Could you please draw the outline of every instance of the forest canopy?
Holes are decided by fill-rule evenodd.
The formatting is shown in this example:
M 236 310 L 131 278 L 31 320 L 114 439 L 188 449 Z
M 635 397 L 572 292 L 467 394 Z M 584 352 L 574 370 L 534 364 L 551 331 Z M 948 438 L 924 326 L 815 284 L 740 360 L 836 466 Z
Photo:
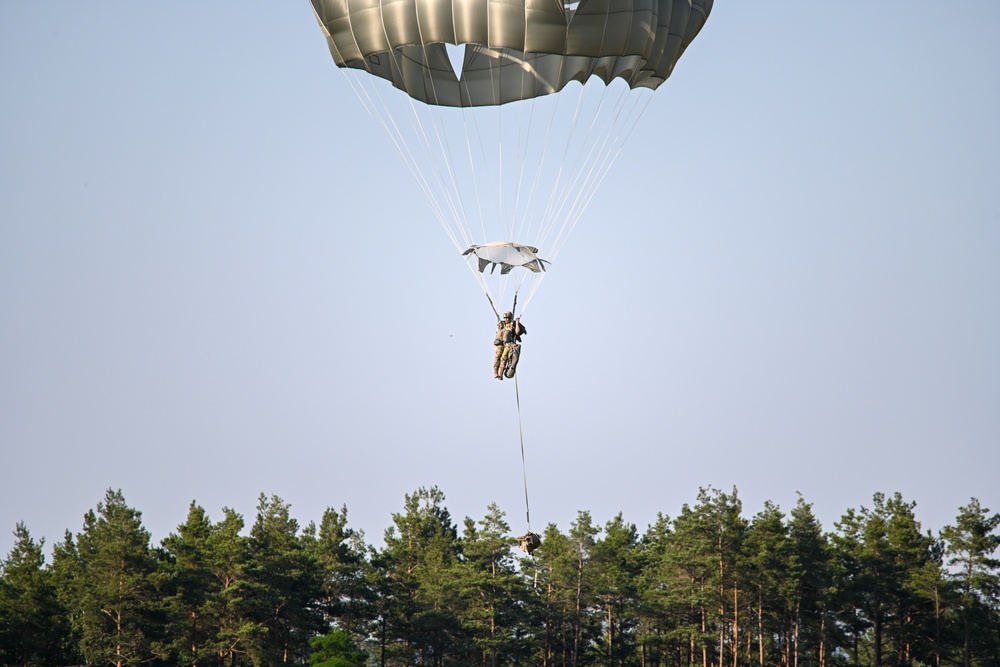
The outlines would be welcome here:
M 870 505 L 847 510 L 831 531 L 824 531 L 804 498 L 787 513 L 770 502 L 748 518 L 737 493 L 705 488 L 673 518 L 661 513 L 642 533 L 620 514 L 600 526 L 585 510 L 565 529 L 547 525 L 531 558 L 521 552 L 500 507 L 491 504 L 482 518 L 454 522 L 437 487 L 409 493 L 377 548 L 348 525 L 347 508 L 325 510 L 319 524 L 300 525 L 283 499 L 262 494 L 252 524 L 227 507 L 216 520 L 194 501 L 177 530 L 154 546 L 137 510 L 115 489 L 85 515 L 80 533 L 67 532 L 46 559 L 44 540 L 35 540 L 22 522 L 15 527 L 16 546 L 0 561 L 0 662 L 4 665 L 255 665 L 308 664 L 323 667 L 430 665 L 536 665 L 544 667 L 624 666 L 836 667 L 850 665 L 997 665 L 1000 654 L 1000 560 L 996 559 L 1000 518 L 973 498 L 937 536 L 923 530 L 914 515 L 915 503 L 898 495 L 875 494 Z

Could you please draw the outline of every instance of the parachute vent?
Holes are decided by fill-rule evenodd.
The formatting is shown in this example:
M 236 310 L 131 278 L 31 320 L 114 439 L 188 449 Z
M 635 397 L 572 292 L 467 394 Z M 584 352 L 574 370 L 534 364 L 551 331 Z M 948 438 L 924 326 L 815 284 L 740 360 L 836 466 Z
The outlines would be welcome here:
M 466 50 L 466 44 L 454 45 L 449 43 L 445 43 L 447 54 L 457 79 L 461 80 L 464 66 Z

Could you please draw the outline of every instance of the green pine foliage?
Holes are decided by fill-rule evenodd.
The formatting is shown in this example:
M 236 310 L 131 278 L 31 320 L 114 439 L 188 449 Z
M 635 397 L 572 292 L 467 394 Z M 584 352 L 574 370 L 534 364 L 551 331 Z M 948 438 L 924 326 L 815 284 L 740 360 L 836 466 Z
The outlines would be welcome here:
M 309 642 L 312 651 L 308 660 L 309 667 L 366 667 L 368 660 L 368 654 L 358 646 L 347 631 L 336 629 L 326 634 L 313 637 Z
M 51 564 L 24 524 L 15 526 L 16 545 L 0 562 L 0 666 L 115 665 L 242 667 L 313 665 L 320 667 L 504 667 L 853 667 L 994 667 L 1000 663 L 1000 517 L 973 499 L 937 537 L 921 528 L 913 501 L 878 493 L 869 506 L 848 509 L 826 533 L 803 498 L 787 513 L 769 501 L 748 519 L 738 493 L 705 488 L 673 518 L 663 514 L 642 532 L 620 514 L 600 525 L 584 510 L 564 530 L 550 523 L 532 557 L 521 552 L 501 508 L 491 504 L 482 518 L 454 522 L 440 489 L 431 486 L 407 495 L 378 548 L 366 543 L 364 534 L 349 527 L 347 508 L 325 510 L 320 522 L 302 528 L 283 499 L 261 494 L 253 524 L 226 507 L 217 521 L 193 501 L 183 522 L 157 546 L 120 492 L 109 490 L 96 508 L 85 513 L 82 529 L 53 547 Z
M 58 562 L 57 586 L 75 635 L 79 653 L 88 664 L 134 665 L 148 660 L 153 654 L 163 626 L 161 597 L 156 589 L 158 564 L 157 552 L 150 546 L 150 535 L 141 525 L 141 513 L 127 505 L 121 492 L 108 490 L 104 500 L 85 514 L 83 531 L 56 548 L 55 557 Z
M 24 523 L 18 523 L 15 530 L 16 543 L 6 559 L 0 562 L 0 662 L 11 665 L 58 664 L 72 657 L 63 653 L 63 638 L 70 634 L 57 599 L 53 570 L 45 567 L 44 541 L 35 542 Z

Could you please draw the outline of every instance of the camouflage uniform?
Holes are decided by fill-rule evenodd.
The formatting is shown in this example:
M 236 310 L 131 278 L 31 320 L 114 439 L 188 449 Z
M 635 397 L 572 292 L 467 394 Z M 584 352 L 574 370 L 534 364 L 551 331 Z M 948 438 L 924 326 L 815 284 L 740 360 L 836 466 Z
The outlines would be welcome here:
M 521 335 L 525 334 L 526 330 L 518 320 L 514 320 L 511 312 L 506 312 L 498 324 L 494 343 L 495 347 L 494 362 L 494 378 L 502 380 L 505 374 L 509 378 L 513 376 L 519 354 L 519 343 Z

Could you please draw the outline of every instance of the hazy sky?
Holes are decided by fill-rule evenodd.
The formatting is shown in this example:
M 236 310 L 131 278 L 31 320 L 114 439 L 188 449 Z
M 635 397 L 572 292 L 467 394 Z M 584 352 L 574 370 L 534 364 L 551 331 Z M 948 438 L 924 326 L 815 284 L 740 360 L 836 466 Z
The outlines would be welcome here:
M 120 0 L 95 3 L 0 2 L 0 557 L 8 554 L 17 520 L 52 546 L 113 488 L 120 488 L 158 542 L 182 522 L 193 499 L 218 520 L 225 505 L 253 520 L 259 493 L 280 495 L 302 524 L 346 503 L 351 524 L 377 543 L 408 492 L 437 484 L 454 516 L 481 518 L 495 500 L 518 535 L 526 528 L 514 383 L 491 378 L 493 314 L 396 154 L 334 66 L 308 2 L 136 4 Z M 620 512 L 642 530 L 661 512 L 673 516 L 704 487 L 738 490 L 749 518 L 769 499 L 790 511 L 800 491 L 828 530 L 847 508 L 870 504 L 873 492 L 902 493 L 927 529 L 940 530 L 972 496 L 1000 511 L 1000 162 L 1000 2 L 885 0 L 858 6 L 797 0 L 718 1 L 708 23 L 653 102 L 534 300 L 518 375 L 533 529 L 554 522 L 565 530 L 581 509 L 601 524 Z

